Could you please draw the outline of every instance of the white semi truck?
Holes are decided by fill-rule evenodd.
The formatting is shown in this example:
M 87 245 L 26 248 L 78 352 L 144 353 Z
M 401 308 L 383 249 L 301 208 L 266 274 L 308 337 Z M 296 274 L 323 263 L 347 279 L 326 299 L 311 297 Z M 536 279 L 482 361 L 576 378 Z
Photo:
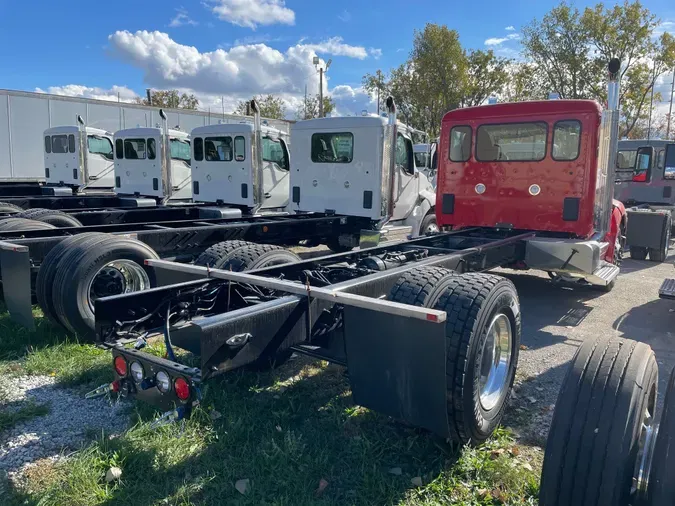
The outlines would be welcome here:
M 415 131 L 396 120 L 395 107 L 392 100 L 388 119 L 376 116 L 322 118 L 298 122 L 291 127 L 293 162 L 291 172 L 292 200 L 291 210 L 303 212 L 330 213 L 368 218 L 378 222 L 380 231 L 399 226 L 410 227 L 412 237 L 438 231 L 435 213 L 436 196 L 434 188 L 427 176 L 416 167 L 411 133 Z M 358 238 L 340 236 L 338 245 L 331 245 L 333 249 L 348 249 L 354 246 Z
M 112 134 L 104 130 L 85 126 L 78 116 L 79 126 L 62 126 L 50 128 L 44 131 L 44 154 L 45 176 L 47 186 L 54 188 L 54 193 L 66 195 L 88 191 L 111 191 L 114 185 L 113 164 L 113 153 Z

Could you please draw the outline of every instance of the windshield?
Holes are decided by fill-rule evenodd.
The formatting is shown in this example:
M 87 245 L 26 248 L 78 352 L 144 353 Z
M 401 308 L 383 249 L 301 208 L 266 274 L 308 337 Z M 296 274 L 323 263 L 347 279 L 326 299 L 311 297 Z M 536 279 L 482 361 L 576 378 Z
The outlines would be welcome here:
M 635 150 L 619 150 L 617 157 L 617 168 L 625 170 L 633 170 L 636 161 L 637 151 Z
M 108 138 L 92 135 L 88 135 L 87 140 L 88 150 L 90 154 L 98 154 L 109 160 L 113 160 L 113 149 L 112 142 Z
M 415 164 L 417 168 L 423 168 L 428 167 L 428 163 L 429 155 L 428 153 L 416 153 L 414 154 L 415 160 Z
M 184 161 L 189 165 L 191 157 L 190 149 L 190 145 L 189 141 L 185 141 L 177 139 L 170 139 L 170 146 L 171 158 Z

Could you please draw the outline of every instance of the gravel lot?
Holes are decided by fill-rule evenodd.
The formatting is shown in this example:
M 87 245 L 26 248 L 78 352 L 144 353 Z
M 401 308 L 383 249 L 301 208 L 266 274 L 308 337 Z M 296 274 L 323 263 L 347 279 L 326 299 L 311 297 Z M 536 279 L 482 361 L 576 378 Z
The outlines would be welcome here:
M 544 446 L 552 415 L 552 411 L 568 365 L 579 345 L 585 340 L 608 334 L 644 342 L 654 349 L 659 367 L 659 385 L 660 403 L 671 370 L 675 365 L 675 301 L 658 299 L 658 290 L 664 278 L 675 277 L 673 262 L 674 257 L 672 249 L 669 259 L 662 264 L 632 260 L 626 255 L 615 288 L 608 294 L 583 287 L 565 288 L 552 284 L 545 273 L 533 273 L 513 274 L 513 271 L 504 271 L 515 283 L 521 300 L 522 318 L 522 344 L 528 348 L 521 350 L 518 368 L 516 397 L 504 423 L 514 426 L 524 439 L 540 446 Z

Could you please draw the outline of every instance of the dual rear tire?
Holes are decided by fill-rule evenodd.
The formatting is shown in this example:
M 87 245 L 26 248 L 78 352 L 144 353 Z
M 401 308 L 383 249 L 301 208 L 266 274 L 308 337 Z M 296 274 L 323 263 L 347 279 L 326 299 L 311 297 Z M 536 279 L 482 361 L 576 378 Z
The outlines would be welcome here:
M 453 440 L 461 444 L 480 444 L 488 438 L 501 422 L 510 396 L 517 366 L 521 329 L 519 303 L 516 289 L 510 280 L 496 275 L 479 273 L 457 274 L 444 268 L 434 267 L 424 267 L 409 271 L 402 276 L 390 292 L 389 299 L 397 302 L 445 311 L 447 315 L 446 328 L 446 377 L 448 432 Z

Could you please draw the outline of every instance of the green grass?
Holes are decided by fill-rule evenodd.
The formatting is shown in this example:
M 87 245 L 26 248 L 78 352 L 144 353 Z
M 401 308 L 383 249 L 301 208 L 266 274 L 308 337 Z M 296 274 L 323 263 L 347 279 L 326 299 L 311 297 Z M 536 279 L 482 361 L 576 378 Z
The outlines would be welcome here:
M 274 372 L 264 374 L 238 373 L 211 382 L 205 390 L 203 406 L 188 421 L 152 431 L 147 426 L 155 415 L 147 406 L 138 406 L 136 426 L 117 439 L 102 437 L 95 444 L 48 470 L 29 480 L 27 491 L 15 493 L 14 504 L 65 505 L 204 505 L 219 504 L 248 505 L 312 505 L 377 504 L 428 505 L 443 503 L 470 505 L 512 504 L 517 505 L 536 505 L 539 463 L 536 458 L 528 464 L 524 449 L 512 450 L 517 445 L 507 431 L 499 430 L 487 445 L 479 449 L 466 448 L 457 450 L 427 432 L 406 426 L 353 404 L 342 369 L 299 358 Z M 123 469 L 120 483 L 105 484 L 105 472 L 113 465 Z M 248 493 L 242 496 L 233 485 L 239 479 L 250 479 Z M 322 493 L 316 493 L 322 478 L 329 483 Z M 419 488 L 410 481 L 418 476 L 423 482 Z M 390 471 L 400 467 L 400 475 Z
M 92 344 L 79 342 L 76 338 L 71 337 L 64 331 L 52 325 L 37 308 L 33 312 L 36 324 L 36 331 L 31 331 L 11 321 L 4 305 L 0 305 L 0 374 L 13 374 L 50 375 L 55 377 L 57 381 L 71 386 L 75 385 L 101 383 L 111 380 L 112 376 L 109 351 L 99 348 Z
M 13 411 L 0 411 L 0 432 L 11 428 L 20 423 L 39 416 L 43 416 L 49 413 L 49 409 L 48 406 L 34 403 L 26 403 L 26 404 Z

